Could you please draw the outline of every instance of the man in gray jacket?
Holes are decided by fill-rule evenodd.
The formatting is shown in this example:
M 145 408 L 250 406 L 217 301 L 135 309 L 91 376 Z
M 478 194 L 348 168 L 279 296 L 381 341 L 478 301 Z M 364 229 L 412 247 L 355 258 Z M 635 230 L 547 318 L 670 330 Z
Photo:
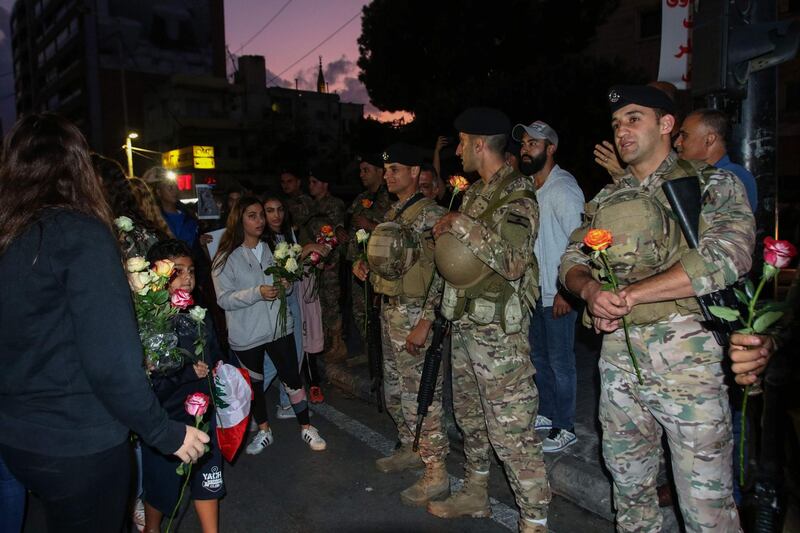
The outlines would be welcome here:
M 520 171 L 534 179 L 540 211 L 540 226 L 534 249 L 539 265 L 539 281 L 541 295 L 531 321 L 529 336 L 531 347 L 531 358 L 537 373 L 535 378 L 540 396 L 540 403 L 535 425 L 536 430 L 550 430 L 543 442 L 543 452 L 557 452 L 576 442 L 574 423 L 576 395 L 576 377 L 574 343 L 576 312 L 557 284 L 560 258 L 568 243 L 570 234 L 580 225 L 585 199 L 575 177 L 555 163 L 554 156 L 558 146 L 558 135 L 550 126 L 540 120 L 529 125 L 517 124 L 512 131 L 513 138 L 521 143 Z

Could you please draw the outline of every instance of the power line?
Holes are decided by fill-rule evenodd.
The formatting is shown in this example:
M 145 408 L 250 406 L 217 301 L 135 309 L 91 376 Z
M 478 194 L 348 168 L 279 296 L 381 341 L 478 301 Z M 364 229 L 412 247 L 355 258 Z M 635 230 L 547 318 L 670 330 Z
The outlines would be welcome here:
M 331 39 L 360 15 L 361 15 L 361 8 L 357 13 L 331 34 L 296 61 L 287 67 L 268 81 L 270 83 L 278 79 L 286 72 L 302 61 Z
M 235 54 L 239 53 L 269 26 L 284 10 L 294 0 L 288 0 L 278 11 L 275 15 L 271 18 L 252 36 L 247 40 L 236 50 Z

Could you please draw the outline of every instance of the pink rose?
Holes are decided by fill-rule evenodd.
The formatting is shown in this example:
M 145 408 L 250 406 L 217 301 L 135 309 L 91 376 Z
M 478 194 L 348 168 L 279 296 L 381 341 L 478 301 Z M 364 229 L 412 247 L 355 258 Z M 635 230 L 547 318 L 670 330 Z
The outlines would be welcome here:
M 312 265 L 316 265 L 321 261 L 322 257 L 318 252 L 312 251 L 309 256 Z
M 197 392 L 187 396 L 184 404 L 185 410 L 190 416 L 201 417 L 206 413 L 209 403 L 209 396 L 199 392 Z
M 192 297 L 190 293 L 184 289 L 177 289 L 170 295 L 170 301 L 172 306 L 181 309 L 185 309 L 194 304 Z
M 766 263 L 778 269 L 784 268 L 789 265 L 792 259 L 797 253 L 795 246 L 788 241 L 784 240 L 776 240 L 768 236 L 764 240 L 764 249 L 763 256 Z

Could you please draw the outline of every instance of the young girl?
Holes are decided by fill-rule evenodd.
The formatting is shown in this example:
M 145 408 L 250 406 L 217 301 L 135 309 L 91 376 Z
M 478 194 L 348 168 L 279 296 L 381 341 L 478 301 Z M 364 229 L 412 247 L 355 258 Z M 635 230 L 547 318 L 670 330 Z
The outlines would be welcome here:
M 154 390 L 171 419 L 194 425 L 195 419 L 185 412 L 184 403 L 187 396 L 195 392 L 201 392 L 210 396 L 208 376 L 211 368 L 219 360 L 220 351 L 208 313 L 205 318 L 205 345 L 203 360 L 193 363 L 187 361 L 183 368 L 167 376 L 154 375 L 151 379 Z M 142 469 L 143 499 L 145 503 L 145 533 L 158 532 L 164 515 L 169 515 L 177 503 L 184 478 L 176 474 L 175 470 L 179 462 L 147 446 L 142 446 Z M 190 491 L 203 533 L 216 533 L 218 529 L 219 501 L 226 493 L 222 472 L 222 457 L 214 435 L 216 425 L 213 404 L 206 411 L 205 420 L 210 422 L 210 452 L 192 468 L 189 484 Z M 195 271 L 190 248 L 183 242 L 173 238 L 156 244 L 148 250 L 147 259 L 151 265 L 160 260 L 168 259 L 174 263 L 174 271 L 169 288 L 170 295 L 179 288 L 191 294 L 195 288 Z M 194 355 L 197 329 L 193 319 L 182 313 L 173 319 L 180 347 Z
M 264 209 L 259 199 L 252 197 L 241 198 L 232 212 L 213 264 L 213 277 L 218 303 L 225 312 L 231 349 L 250 374 L 253 390 L 263 390 L 264 384 L 263 370 L 265 353 L 269 356 L 287 392 L 298 422 L 301 426 L 301 437 L 314 452 L 324 450 L 326 446 L 317 429 L 310 425 L 308 405 L 299 372 L 293 330 L 293 316 L 287 316 L 286 334 L 276 338 L 276 325 L 279 309 L 278 290 L 273 284 L 273 278 L 263 273 L 274 261 L 270 248 L 261 238 L 266 224 Z M 246 449 L 247 454 L 256 455 L 273 442 L 273 435 L 268 423 L 264 394 L 254 394 L 252 413 L 259 430 Z M 291 292 L 291 286 L 287 284 L 287 293 Z
M 312 298 L 314 279 L 306 275 L 302 281 L 295 282 L 289 300 L 294 319 L 295 341 L 298 359 L 298 365 L 302 363 L 303 373 L 308 372 L 310 401 L 315 404 L 324 401 L 315 357 L 323 350 L 324 336 L 322 328 L 320 303 L 318 294 Z M 297 243 L 297 239 L 291 227 L 290 215 L 283 200 L 277 196 L 267 195 L 264 200 L 264 206 L 267 224 L 264 237 L 272 252 L 279 242 Z M 310 243 L 303 246 L 301 260 L 314 252 L 325 258 L 330 251 L 330 247 L 315 243 Z M 278 417 L 284 419 L 289 400 L 281 386 L 280 397 L 281 404 L 278 409 Z M 270 375 L 274 376 L 275 372 L 268 360 L 265 369 L 265 385 L 269 387 Z M 309 358 L 304 359 L 307 353 Z

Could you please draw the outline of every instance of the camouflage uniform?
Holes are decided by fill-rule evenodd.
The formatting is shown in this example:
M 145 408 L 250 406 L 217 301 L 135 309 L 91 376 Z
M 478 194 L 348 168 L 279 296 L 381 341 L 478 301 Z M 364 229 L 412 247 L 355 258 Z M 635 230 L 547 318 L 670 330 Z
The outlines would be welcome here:
M 341 248 L 335 248 L 325 262 L 325 267 L 321 276 L 321 285 L 319 291 L 326 350 L 330 350 L 334 343 L 341 342 L 341 313 L 339 301 L 340 295 L 339 272 L 341 252 Z M 341 199 L 329 194 L 314 202 L 307 226 L 312 242 L 320 232 L 322 226 L 328 224 L 334 228 L 344 224 L 345 205 Z M 334 336 L 340 340 L 335 341 Z M 342 344 L 341 349 L 345 349 Z
M 398 436 L 404 447 L 411 450 L 416 424 L 417 398 L 425 358 L 424 354 L 431 342 L 432 332 L 428 335 L 425 343 L 419 350 L 419 355 L 412 355 L 406 349 L 406 338 L 421 317 L 433 322 L 442 280 L 435 271 L 426 302 L 424 297 L 415 298 L 403 296 L 384 296 L 381 311 L 384 393 L 385 407 L 397 426 Z M 442 423 L 442 373 L 437 378 L 434 399 L 423 422 L 419 446 L 420 456 L 424 463 L 442 462 L 449 451 L 448 439 Z M 410 224 L 416 234 L 429 231 L 446 210 L 432 202 L 421 210 Z M 385 220 L 392 221 L 409 200 L 391 205 Z
M 656 478 L 661 450 L 661 427 L 667 432 L 679 501 L 687 531 L 739 531 L 739 519 L 732 495 L 732 434 L 727 392 L 720 363 L 723 352 L 711 333 L 703 328 L 698 314 L 690 310 L 675 312 L 629 328 L 633 348 L 641 370 L 643 385 L 638 384 L 628 353 L 623 328 L 604 336 L 600 359 L 601 391 L 599 414 L 603 435 L 603 453 L 605 462 L 613 477 L 618 531 L 660 531 L 661 519 L 656 492 Z M 750 269 L 754 237 L 754 221 L 742 184 L 728 171 L 713 169 L 701 178 L 702 202 L 699 248 L 693 251 L 685 248 L 678 259 L 691 280 L 697 296 L 713 292 L 733 283 Z M 676 155 L 671 152 L 655 172 L 640 182 L 630 173 L 603 189 L 586 207 L 587 219 L 571 238 L 571 242 L 562 258 L 560 273 L 562 284 L 567 272 L 576 265 L 590 265 L 589 256 L 582 246 L 582 238 L 591 226 L 591 215 L 612 193 L 628 188 L 637 188 L 661 202 L 659 192 L 667 174 L 676 171 Z M 637 242 L 627 235 L 627 243 Z M 667 301 L 678 305 L 683 300 Z
M 292 222 L 297 234 L 300 244 L 307 244 L 313 241 L 313 236 L 306 227 L 314 211 L 314 200 L 308 195 L 301 192 L 297 195 L 288 197 L 286 200 L 287 207 L 291 216 Z
M 382 222 L 391 204 L 388 191 L 383 183 L 375 193 L 366 190 L 357 196 L 347 211 L 347 217 L 349 221 L 355 216 L 361 215 L 376 223 Z M 364 284 L 356 277 L 352 276 L 351 292 L 353 317 L 362 338 L 362 345 L 366 349 L 365 326 L 366 308 L 364 298 Z M 358 243 L 355 236 L 357 229 L 351 223 L 348 229 L 349 240 L 346 252 L 346 259 L 353 263 L 363 252 L 363 245 Z
M 538 406 L 538 393 L 533 380 L 534 370 L 530 357 L 530 347 L 527 336 L 529 320 L 528 313 L 522 313 L 521 329 L 516 333 L 505 333 L 498 317 L 491 318 L 489 324 L 481 324 L 468 312 L 452 323 L 452 371 L 454 412 L 456 420 L 464 435 L 464 448 L 468 470 L 481 473 L 490 471 L 489 447 L 490 443 L 503 463 L 523 518 L 545 523 L 550 496 L 541 444 L 533 428 Z M 466 191 L 459 211 L 469 216 L 468 220 L 454 222 L 451 232 L 462 242 L 467 245 L 478 258 L 511 283 L 519 293 L 529 281 L 530 264 L 534 262 L 533 248 L 538 228 L 538 206 L 535 200 L 523 197 L 501 206 L 492 214 L 491 225 L 476 219 L 486 208 L 494 192 L 514 170 L 505 164 L 486 184 L 482 180 L 475 183 Z M 500 223 L 513 216 L 517 222 L 527 227 L 528 236 L 526 245 L 516 247 L 500 235 Z M 506 185 L 504 195 L 519 191 L 535 192 L 533 182 L 517 172 L 518 177 Z M 453 288 L 446 284 L 445 299 Z

